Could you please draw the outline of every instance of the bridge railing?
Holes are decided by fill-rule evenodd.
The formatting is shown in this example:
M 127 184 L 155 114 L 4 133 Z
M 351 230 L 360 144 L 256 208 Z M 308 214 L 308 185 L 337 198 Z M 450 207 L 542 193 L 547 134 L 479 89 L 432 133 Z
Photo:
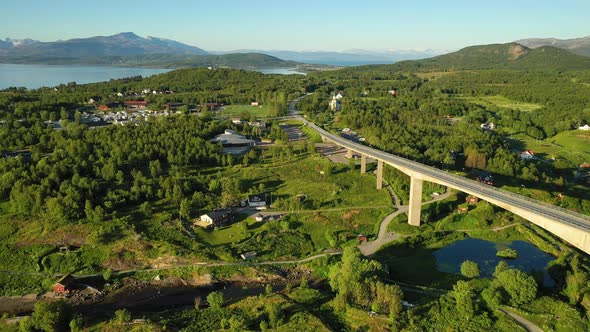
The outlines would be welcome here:
M 406 164 L 406 166 L 412 166 L 418 169 L 426 167 L 430 168 L 437 175 L 445 177 L 449 177 L 456 181 L 465 182 L 471 182 L 471 184 L 478 186 L 482 191 L 491 190 L 501 194 L 506 195 L 518 200 L 530 202 L 569 216 L 578 218 L 588 223 L 589 228 L 590 226 L 590 216 L 582 214 L 576 211 L 570 210 L 551 204 L 544 202 L 500 188 L 482 184 L 476 181 L 447 172 L 438 169 L 432 166 L 419 163 L 396 155 L 359 144 L 336 135 L 304 119 L 304 122 L 313 129 L 327 137 L 329 139 L 346 141 L 347 145 L 350 145 L 350 149 L 355 149 L 355 146 L 359 146 L 364 150 L 373 150 L 375 154 L 371 157 L 379 159 L 376 155 L 381 154 L 386 154 L 391 158 L 397 159 L 401 163 Z

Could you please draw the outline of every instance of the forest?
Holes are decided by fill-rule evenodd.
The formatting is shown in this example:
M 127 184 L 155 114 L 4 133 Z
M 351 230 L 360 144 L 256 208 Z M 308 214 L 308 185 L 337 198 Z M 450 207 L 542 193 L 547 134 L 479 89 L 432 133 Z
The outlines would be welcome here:
M 475 179 L 483 170 L 494 174 L 496 185 L 589 215 L 590 201 L 587 184 L 577 180 L 578 159 L 522 159 L 516 138 L 545 142 L 590 122 L 590 70 L 547 70 L 423 68 L 415 65 L 370 66 L 286 76 L 225 69 L 184 69 L 146 78 L 136 77 L 84 85 L 73 83 L 34 90 L 11 88 L 0 91 L 0 229 L 2 270 L 20 270 L 25 275 L 1 274 L 0 292 L 5 296 L 37 293 L 50 287 L 55 273 L 88 273 L 104 282 L 125 284 L 126 279 L 119 271 L 130 268 L 133 282 L 153 283 L 155 278 L 193 280 L 207 275 L 220 283 L 235 276 L 254 281 L 303 269 L 309 278 L 290 279 L 280 291 L 270 286 L 256 295 L 228 301 L 218 292 L 195 298 L 193 308 L 155 313 L 140 326 L 155 332 L 169 327 L 181 330 L 289 330 L 308 323 L 309 330 L 447 330 L 451 331 L 518 330 L 518 326 L 497 310 L 512 310 L 556 331 L 586 328 L 589 299 L 587 258 L 538 228 L 518 227 L 526 222 L 481 202 L 464 217 L 453 212 L 466 200 L 461 194 L 451 193 L 448 200 L 423 207 L 427 225 L 404 234 L 404 220 L 393 230 L 405 236 L 366 259 L 356 248 L 359 234 L 374 238 L 381 220 L 393 211 L 391 192 L 375 191 L 372 176 L 358 174 L 354 161 L 335 166 L 317 151 L 314 135 L 303 130 L 308 142 L 289 143 L 283 125 L 302 126 L 273 118 L 285 115 L 288 101 L 312 92 L 298 103 L 301 114 L 334 133 L 350 128 L 366 139 L 365 144 Z M 558 285 L 553 289 L 543 288 L 533 274 L 500 263 L 491 277 L 480 277 L 477 263 L 465 262 L 460 274 L 446 274 L 440 289 L 420 285 L 403 286 L 390 257 L 411 252 L 431 255 L 431 251 L 470 235 L 529 241 L 555 256 L 549 272 Z M 21 330 L 125 330 L 133 322 L 129 310 L 116 310 L 110 318 L 97 323 L 72 313 L 77 310 L 60 301 L 50 305 L 36 304 L 31 316 L 18 325 Z M 80 121 L 82 112 L 97 112 L 87 101 L 92 98 L 104 103 L 141 99 L 158 112 L 170 101 L 184 104 L 180 113 L 127 126 L 89 126 Z M 233 206 L 254 192 L 274 195 L 275 209 L 289 211 L 284 219 L 261 222 L 240 215 L 236 224 L 205 230 L 192 230 L 189 222 L 203 212 Z M 207 104 L 249 106 L 253 101 L 270 107 L 265 134 L 248 125 L 235 125 Z M 237 156 L 222 153 L 222 146 L 210 140 L 228 128 L 252 137 L 274 140 L 274 145 Z M 283 268 L 246 264 L 215 267 L 190 266 L 196 262 L 236 262 L 239 253 L 254 251 L 260 255 L 252 263 L 278 259 L 303 259 L 310 255 L 333 255 Z M 407 200 L 408 179 L 392 169 L 386 169 L 386 179 L 403 203 Z M 147 271 L 163 258 L 183 266 L 164 271 Z M 330 110 L 329 103 L 336 94 L 342 94 L 341 111 Z M 516 229 L 489 235 L 491 227 L 512 227 Z M 254 110 L 239 115 L 242 120 L 256 119 Z M 47 121 L 59 121 L 59 130 L 47 125 Z M 491 123 L 496 126 L 491 130 L 481 127 Z

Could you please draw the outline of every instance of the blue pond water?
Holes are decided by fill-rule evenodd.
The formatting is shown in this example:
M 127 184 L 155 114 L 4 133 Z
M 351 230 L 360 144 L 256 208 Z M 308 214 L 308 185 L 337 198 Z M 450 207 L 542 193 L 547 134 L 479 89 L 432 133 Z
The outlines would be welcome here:
M 437 269 L 443 272 L 460 274 L 460 266 L 463 261 L 470 260 L 479 264 L 481 276 L 486 277 L 492 276 L 496 266 L 501 260 L 505 260 L 510 267 L 516 268 L 528 273 L 534 270 L 543 271 L 544 275 L 544 286 L 549 287 L 553 286 L 554 282 L 547 273 L 547 265 L 554 257 L 542 251 L 530 243 L 523 241 L 501 242 L 493 242 L 479 239 L 469 238 L 468 239 L 457 241 L 433 253 L 436 258 Z M 496 256 L 497 251 L 507 248 L 512 248 L 518 252 L 518 258 L 514 259 L 503 259 Z

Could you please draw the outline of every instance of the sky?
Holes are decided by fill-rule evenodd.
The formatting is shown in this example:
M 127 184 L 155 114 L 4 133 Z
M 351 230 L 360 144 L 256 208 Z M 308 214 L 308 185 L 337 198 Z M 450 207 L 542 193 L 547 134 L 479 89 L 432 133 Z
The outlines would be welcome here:
M 297 1 L 269 0 L 142 0 L 20 0 L 16 1 L 4 0 L 0 7 L 0 38 L 9 37 L 15 39 L 29 38 L 45 41 L 115 34 L 121 32 L 134 32 L 142 37 L 151 36 L 172 39 L 210 51 L 224 51 L 244 49 L 274 50 L 339 51 L 355 49 L 376 50 L 454 50 L 471 45 L 503 43 L 525 38 L 538 37 L 574 38 L 590 35 L 590 1 L 586 0 L 387 0 L 338 0 L 303 0 Z

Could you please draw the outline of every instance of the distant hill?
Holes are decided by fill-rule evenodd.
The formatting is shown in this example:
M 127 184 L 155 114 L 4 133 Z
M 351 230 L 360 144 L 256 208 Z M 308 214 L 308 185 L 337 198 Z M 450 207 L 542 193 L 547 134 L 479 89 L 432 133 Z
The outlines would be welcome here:
M 573 53 L 586 56 L 590 56 L 590 36 L 586 36 L 586 37 L 570 39 L 542 38 L 521 39 L 515 42 L 527 47 L 532 48 L 537 48 L 545 46 L 551 46 L 567 50 Z
M 141 67 L 180 68 L 211 66 L 219 66 L 239 69 L 280 68 L 296 67 L 298 63 L 291 61 L 285 61 L 269 55 L 252 53 L 236 54 L 213 55 L 199 48 L 168 39 L 153 37 L 143 38 L 131 32 L 127 32 L 109 36 L 100 36 L 52 42 L 40 42 L 29 39 L 21 40 L 14 40 L 10 39 L 0 40 L 0 63 L 68 65 L 108 65 Z
M 398 61 L 407 60 L 422 59 L 443 53 L 435 50 L 416 51 L 414 50 L 389 50 L 377 51 L 354 49 L 341 52 L 321 51 L 300 51 L 278 50 L 239 50 L 231 52 L 233 53 L 262 53 L 283 59 L 305 63 L 330 65 L 333 66 L 354 66 L 372 64 L 390 64 Z M 217 53 L 223 54 L 226 52 L 218 52 Z
M 47 42 L 33 42 L 2 49 L 0 55 L 2 58 L 39 60 L 57 58 L 78 58 L 108 56 L 122 56 L 152 54 L 180 54 L 203 55 L 208 53 L 197 47 L 191 46 L 170 40 L 152 37 L 143 38 L 131 32 L 127 32 L 109 36 L 99 36 L 87 38 L 70 39 L 65 41 Z
M 572 69 L 590 69 L 590 58 L 578 55 L 559 48 L 545 46 L 534 49 L 515 43 L 507 44 L 496 44 L 467 47 L 455 52 L 427 59 L 414 61 L 405 61 L 397 63 L 396 65 L 408 70 L 433 70 L 437 69 L 444 70 L 469 70 L 492 69 L 511 69 L 534 70 L 559 69 L 563 70 Z

